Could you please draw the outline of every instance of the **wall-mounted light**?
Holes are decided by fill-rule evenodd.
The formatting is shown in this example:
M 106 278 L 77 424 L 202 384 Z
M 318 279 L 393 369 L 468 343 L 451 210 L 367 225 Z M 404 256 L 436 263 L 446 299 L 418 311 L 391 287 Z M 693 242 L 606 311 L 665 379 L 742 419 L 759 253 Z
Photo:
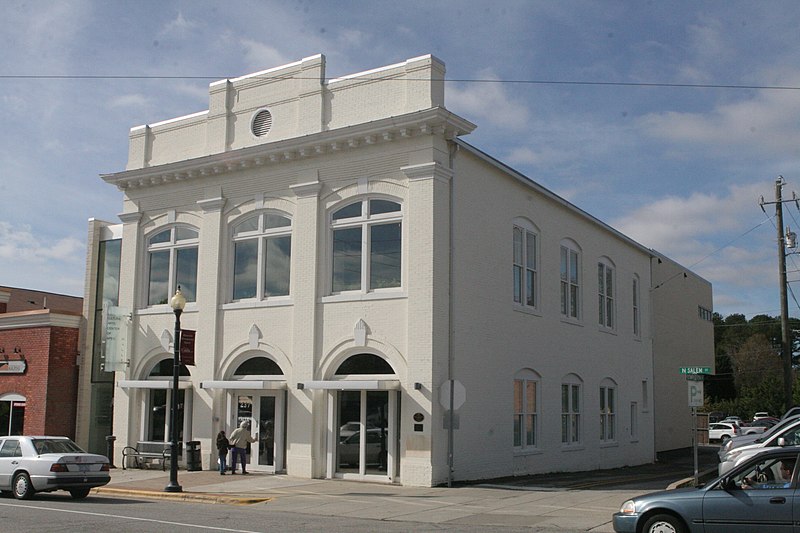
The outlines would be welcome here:
M 422 388 L 422 383 L 418 382 L 415 382 L 414 385 L 414 390 L 421 390 Z
M 6 353 L 5 352 L 4 347 L 0 347 L 0 354 Z
M 297 385 L 297 389 L 299 390 L 303 390 L 304 388 L 304 383 L 300 382 L 298 382 Z

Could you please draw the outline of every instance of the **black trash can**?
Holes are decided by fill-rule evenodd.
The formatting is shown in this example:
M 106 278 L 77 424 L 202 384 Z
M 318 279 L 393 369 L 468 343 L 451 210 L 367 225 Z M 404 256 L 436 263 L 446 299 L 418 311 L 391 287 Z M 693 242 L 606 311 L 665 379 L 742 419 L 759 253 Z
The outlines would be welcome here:
M 186 471 L 198 471 L 202 470 L 200 448 L 200 441 L 188 441 L 186 444 Z

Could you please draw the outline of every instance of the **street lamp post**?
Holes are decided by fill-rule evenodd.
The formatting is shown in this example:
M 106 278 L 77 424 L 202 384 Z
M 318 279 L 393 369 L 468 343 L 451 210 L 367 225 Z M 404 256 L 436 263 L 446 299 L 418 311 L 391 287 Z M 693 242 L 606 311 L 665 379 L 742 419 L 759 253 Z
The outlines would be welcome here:
M 178 465 L 178 439 L 177 416 L 180 361 L 180 343 L 181 329 L 180 318 L 186 303 L 186 299 L 182 294 L 179 286 L 174 296 L 171 298 L 170 303 L 175 315 L 175 325 L 173 353 L 173 375 L 171 405 L 169 421 L 171 445 L 170 446 L 170 481 L 163 491 L 168 492 L 182 492 L 182 487 L 178 483 L 177 475 Z

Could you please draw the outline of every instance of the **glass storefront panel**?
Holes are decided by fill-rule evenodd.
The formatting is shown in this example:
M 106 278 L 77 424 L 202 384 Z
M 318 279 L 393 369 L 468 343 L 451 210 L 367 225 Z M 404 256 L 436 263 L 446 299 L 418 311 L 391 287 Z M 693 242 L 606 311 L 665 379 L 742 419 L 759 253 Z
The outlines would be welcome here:
M 367 474 L 387 474 L 387 454 L 389 395 L 388 391 L 366 391 L 366 438 L 364 454 L 364 463 Z
M 274 466 L 275 426 L 275 420 L 276 398 L 273 396 L 261 396 L 259 404 L 259 430 L 258 441 L 259 446 L 258 465 Z
M 359 473 L 360 469 L 361 415 L 361 391 L 341 391 L 338 396 L 339 400 L 338 413 L 339 427 L 337 433 L 337 463 L 339 472 Z

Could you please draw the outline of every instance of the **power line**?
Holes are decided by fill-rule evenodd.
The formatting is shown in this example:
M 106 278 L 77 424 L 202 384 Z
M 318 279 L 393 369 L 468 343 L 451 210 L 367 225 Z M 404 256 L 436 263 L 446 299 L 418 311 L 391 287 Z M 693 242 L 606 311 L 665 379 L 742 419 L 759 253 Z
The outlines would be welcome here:
M 709 84 L 689 83 L 651 82 L 622 82 L 579 80 L 506 79 L 471 78 L 452 78 L 442 80 L 446 83 L 481 83 L 500 84 L 598 86 L 621 87 L 715 89 L 758 90 L 800 90 L 800 86 L 782 85 Z M 0 74 L 0 79 L 12 80 L 16 79 L 67 80 L 215 80 L 240 78 L 242 76 L 213 76 L 203 75 L 199 76 L 181 75 L 96 75 L 66 74 L 61 75 L 51 74 Z M 288 76 L 248 76 L 248 79 L 279 80 L 316 80 L 318 77 Z M 360 79 L 375 81 L 412 81 L 431 82 L 429 78 L 370 77 L 366 76 Z

